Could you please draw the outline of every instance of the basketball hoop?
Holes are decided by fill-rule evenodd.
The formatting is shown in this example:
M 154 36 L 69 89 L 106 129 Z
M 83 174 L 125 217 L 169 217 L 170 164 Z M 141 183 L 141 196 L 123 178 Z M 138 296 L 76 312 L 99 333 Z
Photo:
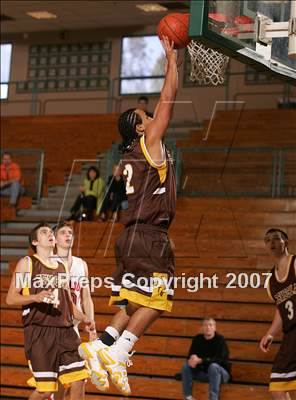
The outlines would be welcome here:
M 191 60 L 191 69 L 190 80 L 194 82 L 205 85 L 212 85 L 216 86 L 224 83 L 226 70 L 229 62 L 229 57 L 225 55 L 194 40 L 193 39 L 187 47 Z

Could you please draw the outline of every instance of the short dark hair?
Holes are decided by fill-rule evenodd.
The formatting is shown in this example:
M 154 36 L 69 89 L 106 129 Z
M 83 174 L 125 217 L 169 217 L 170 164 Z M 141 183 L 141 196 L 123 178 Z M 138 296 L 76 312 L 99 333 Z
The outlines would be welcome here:
M 73 224 L 69 221 L 63 221 L 65 220 L 61 221 L 53 228 L 53 230 L 55 234 L 61 229 L 65 227 L 68 227 L 72 229 L 73 235 L 74 233 L 74 229 Z
M 3 158 L 4 155 L 8 155 L 8 156 L 12 157 L 12 154 L 11 153 L 7 151 L 3 151 L 2 156 Z
M 141 96 L 138 98 L 138 102 L 143 101 L 145 101 L 147 104 L 149 101 L 148 97 L 144 96 Z
M 214 318 L 210 316 L 207 316 L 203 318 L 203 322 L 208 321 L 213 321 L 215 324 L 216 322 Z
M 123 139 L 121 148 L 123 152 L 127 150 L 128 148 L 132 143 L 138 136 L 136 129 L 137 125 L 142 123 L 142 119 L 139 114 L 135 112 L 136 108 L 131 108 L 121 114 L 118 121 L 118 126 L 119 132 Z
M 36 252 L 36 247 L 32 242 L 36 240 L 37 240 L 37 238 L 38 230 L 43 227 L 47 227 L 51 229 L 52 229 L 50 225 L 46 222 L 44 221 L 40 223 L 31 230 L 29 234 L 29 243 L 32 250 Z
M 280 233 L 281 236 L 283 240 L 288 241 L 289 239 L 287 233 L 282 230 L 278 228 L 272 228 L 268 230 L 265 234 L 266 237 L 268 234 L 277 232 Z
M 97 167 L 93 166 L 90 166 L 87 171 L 87 179 L 90 180 L 90 171 L 94 171 L 96 174 L 96 175 L 95 179 L 99 178 L 100 174 L 100 173 Z

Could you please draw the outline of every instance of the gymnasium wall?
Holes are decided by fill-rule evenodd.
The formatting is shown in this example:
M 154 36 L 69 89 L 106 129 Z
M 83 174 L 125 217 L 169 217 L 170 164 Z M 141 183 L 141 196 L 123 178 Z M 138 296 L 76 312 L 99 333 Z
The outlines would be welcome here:
M 31 33 L 24 35 L 3 35 L 2 42 L 13 42 L 11 81 L 27 80 L 29 49 L 33 44 L 52 44 L 94 42 L 108 40 L 112 41 L 112 55 L 110 69 L 110 81 L 119 76 L 120 66 L 121 36 L 128 35 L 155 34 L 155 26 L 133 28 L 117 28 L 110 30 L 90 30 L 67 32 L 51 32 Z M 81 91 L 38 93 L 38 100 L 43 103 L 47 100 L 46 109 L 44 106 L 42 112 L 46 114 L 81 114 L 106 113 L 108 91 Z M 224 86 L 215 88 L 209 87 L 201 87 L 187 88 L 183 87 L 183 68 L 180 73 L 180 87 L 177 100 L 192 100 L 193 106 L 179 103 L 175 108 L 174 121 L 187 121 L 201 120 L 209 117 L 216 101 L 225 101 L 226 90 Z M 283 84 L 245 84 L 245 76 L 241 75 L 230 78 L 228 89 L 228 99 L 245 100 L 247 109 L 265 109 L 276 108 L 279 100 L 283 95 Z M 32 94 L 24 93 L 16 93 L 15 85 L 11 85 L 9 93 L 9 102 L 2 100 L 2 115 L 28 115 L 32 112 L 31 107 Z M 120 111 L 135 105 L 137 96 L 123 96 L 115 109 L 115 103 L 112 111 Z M 240 72 L 244 73 L 246 66 L 234 60 L 230 61 L 231 72 Z M 157 100 L 157 96 L 150 96 L 150 108 L 153 109 Z M 296 97 L 296 88 L 289 85 L 290 95 Z M 115 88 L 115 97 L 119 96 L 118 84 Z M 63 101 L 71 98 L 71 102 Z M 37 113 L 40 107 L 37 103 Z M 219 105 L 219 109 L 224 107 Z

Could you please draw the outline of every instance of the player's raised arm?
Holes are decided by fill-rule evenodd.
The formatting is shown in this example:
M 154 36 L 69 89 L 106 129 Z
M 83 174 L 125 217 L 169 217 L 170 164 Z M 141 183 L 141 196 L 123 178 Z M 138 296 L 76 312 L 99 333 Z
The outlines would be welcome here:
M 165 52 L 167 60 L 167 67 L 165 79 L 158 104 L 155 111 L 153 120 L 146 129 L 146 144 L 148 148 L 153 147 L 156 145 L 159 146 L 168 126 L 172 113 L 178 85 L 177 51 L 173 49 L 174 43 L 170 43 L 168 38 L 164 35 L 162 42 Z

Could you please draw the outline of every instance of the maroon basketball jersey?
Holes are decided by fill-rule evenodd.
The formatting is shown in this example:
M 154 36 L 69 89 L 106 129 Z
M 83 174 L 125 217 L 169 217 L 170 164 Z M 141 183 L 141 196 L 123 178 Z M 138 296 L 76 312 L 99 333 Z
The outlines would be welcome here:
M 34 302 L 30 304 L 23 306 L 23 322 L 24 326 L 31 325 L 33 324 L 42 326 L 63 327 L 73 326 L 73 316 L 72 305 L 67 287 L 68 285 L 68 281 L 66 268 L 62 263 L 58 262 L 56 268 L 46 265 L 39 259 L 37 255 L 35 255 L 30 259 L 31 267 L 30 288 L 26 290 L 28 294 L 36 294 L 42 291 L 57 288 L 58 290 L 58 295 L 59 305 L 55 308 L 53 304 L 40 303 Z M 25 295 L 24 290 L 23 293 Z
M 126 191 L 128 202 L 128 209 L 123 212 L 123 221 L 125 225 L 129 225 L 138 221 L 144 223 L 152 225 L 169 227 L 175 215 L 176 201 L 176 185 L 173 161 L 167 149 L 163 146 L 165 158 L 162 163 L 156 164 L 151 158 L 145 145 L 145 137 L 144 135 L 137 139 L 131 151 L 125 153 L 121 162 L 126 187 Z
M 283 324 L 283 331 L 286 333 L 296 326 L 296 266 L 294 265 L 296 256 L 291 256 L 286 277 L 280 281 L 278 278 L 274 267 L 271 272 L 271 276 L 269 282 L 269 293 L 275 302 L 281 316 Z

